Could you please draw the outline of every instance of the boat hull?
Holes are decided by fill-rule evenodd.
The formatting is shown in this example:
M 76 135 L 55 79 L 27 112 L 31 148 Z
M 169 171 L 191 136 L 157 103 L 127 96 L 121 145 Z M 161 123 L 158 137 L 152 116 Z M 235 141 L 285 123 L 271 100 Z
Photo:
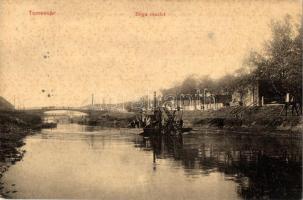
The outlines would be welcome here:
M 143 128 L 143 132 L 139 134 L 145 137 L 150 137 L 148 136 L 156 135 L 161 133 L 161 130 L 158 128 Z M 181 128 L 181 133 L 188 132 L 189 132 L 193 129 L 191 128 Z
M 41 127 L 42 128 L 56 128 L 57 127 L 57 123 L 43 123 Z

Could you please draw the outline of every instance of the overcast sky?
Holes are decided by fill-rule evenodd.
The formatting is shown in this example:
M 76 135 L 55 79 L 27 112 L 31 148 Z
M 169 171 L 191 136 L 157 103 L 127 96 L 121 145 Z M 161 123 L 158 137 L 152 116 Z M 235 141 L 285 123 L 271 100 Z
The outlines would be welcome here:
M 151 91 L 169 87 L 191 74 L 204 75 L 208 74 L 215 79 L 242 66 L 243 59 L 251 49 L 259 49 L 264 41 L 270 37 L 270 31 L 269 24 L 271 19 L 279 19 L 289 13 L 297 21 L 301 16 L 301 1 L 222 1 L 150 0 L 131 1 L 65 0 L 41 0 L 37 1 L 27 0 L 2 0 L 0 6 L 0 25 L 1 29 L 0 40 L 0 95 L 12 102 L 15 96 L 16 105 L 35 106 L 58 105 L 75 106 L 89 103 L 91 94 L 94 93 L 96 101 L 101 103 L 103 98 L 107 101 L 119 101 L 133 99 Z M 135 16 L 136 12 L 148 13 L 153 12 L 165 12 L 165 16 L 159 17 L 143 17 Z M 30 15 L 29 10 L 36 11 L 55 11 L 54 15 L 50 16 Z

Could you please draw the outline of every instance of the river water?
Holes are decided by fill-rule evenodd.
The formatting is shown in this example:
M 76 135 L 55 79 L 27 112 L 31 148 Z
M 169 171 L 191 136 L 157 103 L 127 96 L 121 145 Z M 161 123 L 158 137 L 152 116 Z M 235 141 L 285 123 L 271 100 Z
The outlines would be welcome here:
M 138 135 L 140 129 L 108 129 L 72 124 L 59 124 L 56 129 L 45 129 L 34 135 L 28 136 L 22 149 L 26 151 L 22 160 L 11 166 L 2 178 L 4 192 L 11 198 L 76 198 L 85 199 L 91 198 L 106 199 L 246 199 L 250 198 L 293 199 L 301 199 L 302 156 L 301 139 L 296 137 L 251 136 L 235 133 L 208 131 L 194 131 L 183 136 L 183 141 L 174 141 L 161 138 L 153 141 Z

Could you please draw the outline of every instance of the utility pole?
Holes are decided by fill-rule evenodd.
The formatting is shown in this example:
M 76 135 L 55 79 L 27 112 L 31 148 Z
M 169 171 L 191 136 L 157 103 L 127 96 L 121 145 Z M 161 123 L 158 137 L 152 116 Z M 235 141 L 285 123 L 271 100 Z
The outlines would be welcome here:
M 156 96 L 156 91 L 154 91 L 154 105 L 153 106 L 155 112 L 156 109 L 156 105 L 157 101 Z
M 94 94 L 92 94 L 92 100 L 91 104 L 93 107 L 94 103 Z
M 16 109 L 15 99 L 15 95 L 13 99 L 14 109 Z
M 201 109 L 201 104 L 200 93 L 200 89 L 197 89 L 198 99 L 198 108 Z
M 150 104 L 149 93 L 149 88 L 147 91 L 147 110 L 151 109 L 150 108 Z
M 206 94 L 207 88 L 204 88 L 203 93 L 203 110 L 206 110 L 205 105 L 206 107 Z

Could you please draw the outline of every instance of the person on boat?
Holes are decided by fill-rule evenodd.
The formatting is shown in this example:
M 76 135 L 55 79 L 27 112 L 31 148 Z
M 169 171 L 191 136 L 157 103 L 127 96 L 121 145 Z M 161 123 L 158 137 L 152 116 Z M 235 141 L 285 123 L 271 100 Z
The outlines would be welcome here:
M 140 128 L 140 121 L 136 115 L 135 124 L 136 129 L 137 128 Z
M 298 105 L 298 102 L 296 96 L 292 95 L 290 99 L 291 110 L 292 112 L 292 117 L 294 114 L 294 110 L 299 117 L 300 113 L 299 115 L 299 109 L 300 109 Z
M 158 127 L 158 128 L 162 128 L 162 113 L 160 109 L 158 109 L 154 111 L 154 125 Z
M 183 122 L 182 115 L 183 117 L 183 112 L 179 106 L 178 105 L 177 109 L 174 114 L 175 116 L 175 121 L 177 125 L 181 128 L 183 127 Z
M 284 105 L 284 107 L 282 111 L 282 113 L 284 109 L 285 111 L 285 116 L 287 116 L 289 107 L 290 107 L 290 97 L 289 93 L 286 93 Z

